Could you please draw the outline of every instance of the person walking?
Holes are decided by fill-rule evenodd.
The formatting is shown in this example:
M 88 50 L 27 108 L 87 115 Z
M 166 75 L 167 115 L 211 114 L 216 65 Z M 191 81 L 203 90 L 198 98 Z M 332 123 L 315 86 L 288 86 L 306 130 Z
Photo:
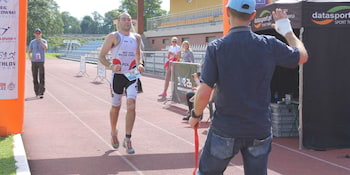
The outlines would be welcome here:
M 113 148 L 118 149 L 119 147 L 117 124 L 121 107 L 123 93 L 125 92 L 126 96 L 126 105 L 127 107 L 126 118 L 125 137 L 123 141 L 123 147 L 125 147 L 128 154 L 134 154 L 136 150 L 132 147 L 131 140 L 132 132 L 135 120 L 136 112 L 136 99 L 138 90 L 139 72 L 144 72 L 143 61 L 140 55 L 141 53 L 141 37 L 139 34 L 131 32 L 131 16 L 127 13 L 122 13 L 118 18 L 118 31 L 108 34 L 100 51 L 99 60 L 103 65 L 112 70 L 111 79 L 111 94 L 112 96 L 110 114 L 111 140 Z M 112 64 L 105 58 L 109 51 L 111 52 Z
M 192 128 L 197 127 L 204 109 L 208 102 L 214 84 L 216 85 L 215 110 L 211 126 L 209 130 L 206 142 L 200 157 L 199 168 L 197 175 L 222 175 L 231 160 L 239 151 L 242 155 L 245 175 L 267 175 L 268 156 L 271 150 L 272 137 L 271 130 L 271 124 L 269 107 L 271 99 L 270 84 L 274 70 L 276 65 L 288 68 L 293 68 L 308 61 L 308 54 L 303 44 L 294 34 L 286 13 L 278 8 L 272 13 L 275 23 L 275 30 L 285 38 L 289 46 L 272 36 L 259 35 L 252 32 L 249 24 L 254 18 L 256 14 L 255 8 L 256 4 L 255 0 L 229 0 L 227 7 L 227 13 L 231 27 L 228 35 L 221 38 L 210 43 L 207 49 L 205 58 L 202 69 L 201 80 L 201 84 L 195 96 L 194 106 L 189 123 Z
M 48 48 L 48 44 L 46 40 L 42 38 L 42 34 L 41 29 L 37 28 L 34 31 L 34 33 L 35 39 L 31 40 L 31 41 L 28 48 L 28 56 L 31 60 L 31 65 L 33 80 L 35 94 L 37 98 L 42 98 L 44 97 L 45 87 L 45 70 L 44 66 L 45 58 L 45 52 Z M 39 78 L 39 83 L 38 80 L 38 76 Z
M 182 60 L 180 61 L 185 62 L 194 63 L 194 58 L 192 50 L 190 47 L 190 43 L 187 41 L 183 41 L 182 46 L 183 51 L 182 56 Z
M 181 56 L 181 49 L 179 45 L 177 45 L 177 41 L 178 41 L 177 37 L 172 37 L 171 40 L 171 45 L 168 50 L 168 56 L 167 54 L 168 59 L 164 66 L 164 67 L 166 70 L 165 80 L 163 92 L 157 96 L 164 97 L 168 96 L 167 95 L 167 91 L 169 86 L 169 84 L 171 77 L 171 63 L 175 61 L 179 61 Z

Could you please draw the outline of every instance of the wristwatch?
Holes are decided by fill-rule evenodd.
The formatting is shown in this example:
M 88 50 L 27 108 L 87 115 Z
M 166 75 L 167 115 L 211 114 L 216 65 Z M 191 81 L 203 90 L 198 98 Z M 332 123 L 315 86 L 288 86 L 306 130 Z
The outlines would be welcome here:
M 191 111 L 191 116 L 192 118 L 201 119 L 203 115 L 202 114 L 198 116 L 195 115 L 195 112 L 193 108 Z

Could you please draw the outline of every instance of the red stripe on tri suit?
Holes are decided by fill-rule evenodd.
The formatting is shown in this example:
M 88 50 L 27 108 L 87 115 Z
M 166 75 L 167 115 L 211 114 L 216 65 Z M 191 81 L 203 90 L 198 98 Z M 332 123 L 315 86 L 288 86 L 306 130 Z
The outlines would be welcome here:
M 121 64 L 121 61 L 119 59 L 115 58 L 112 60 L 113 65 L 114 64 Z
M 133 60 L 130 65 L 129 67 L 129 71 L 130 70 L 134 68 L 135 65 L 136 67 L 136 60 Z

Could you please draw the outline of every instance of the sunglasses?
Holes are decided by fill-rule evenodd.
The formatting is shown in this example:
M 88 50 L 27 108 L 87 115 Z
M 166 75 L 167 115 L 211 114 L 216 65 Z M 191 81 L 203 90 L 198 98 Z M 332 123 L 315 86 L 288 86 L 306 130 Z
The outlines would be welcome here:
M 41 32 L 35 32 L 35 34 L 41 34 Z
M 171 42 L 175 43 L 178 41 L 174 40 Z

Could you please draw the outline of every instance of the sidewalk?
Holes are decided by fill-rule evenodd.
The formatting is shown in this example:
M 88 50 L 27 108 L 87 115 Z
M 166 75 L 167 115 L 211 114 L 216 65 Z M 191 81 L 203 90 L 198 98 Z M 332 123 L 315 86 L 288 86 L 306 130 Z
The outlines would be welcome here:
M 24 131 L 22 135 L 30 169 L 33 175 L 58 175 L 67 174 L 98 175 L 116 174 L 127 175 L 178 175 L 191 174 L 194 167 L 194 148 L 193 131 L 186 122 L 181 121 L 182 116 L 186 114 L 186 106 L 168 102 L 165 106 L 158 96 L 163 86 L 163 80 L 145 76 L 142 79 L 144 93 L 139 94 L 137 101 L 137 115 L 132 140 L 136 155 L 128 155 L 122 146 L 117 150 L 112 149 L 110 142 L 109 119 L 110 98 L 108 81 L 104 80 L 100 83 L 93 82 L 96 74 L 96 65 L 87 65 L 86 69 L 89 76 L 75 76 L 79 71 L 79 63 L 77 62 L 55 59 L 48 59 L 45 64 L 46 74 L 46 91 L 44 99 L 35 99 L 34 95 L 29 62 L 27 65 L 25 114 Z M 344 158 L 345 155 L 350 153 L 350 149 L 334 150 L 319 152 L 308 150 L 298 150 L 298 138 L 274 138 L 273 148 L 269 161 L 268 175 L 293 175 L 297 174 L 314 175 L 327 175 L 331 174 L 344 175 L 350 174 L 350 159 Z M 244 175 L 242 160 L 239 154 L 231 163 L 224 174 Z M 125 114 L 125 97 L 123 102 L 118 123 L 120 141 L 124 136 Z M 201 147 L 204 144 L 209 123 L 201 123 L 199 130 Z M 207 110 L 204 120 L 208 117 Z

